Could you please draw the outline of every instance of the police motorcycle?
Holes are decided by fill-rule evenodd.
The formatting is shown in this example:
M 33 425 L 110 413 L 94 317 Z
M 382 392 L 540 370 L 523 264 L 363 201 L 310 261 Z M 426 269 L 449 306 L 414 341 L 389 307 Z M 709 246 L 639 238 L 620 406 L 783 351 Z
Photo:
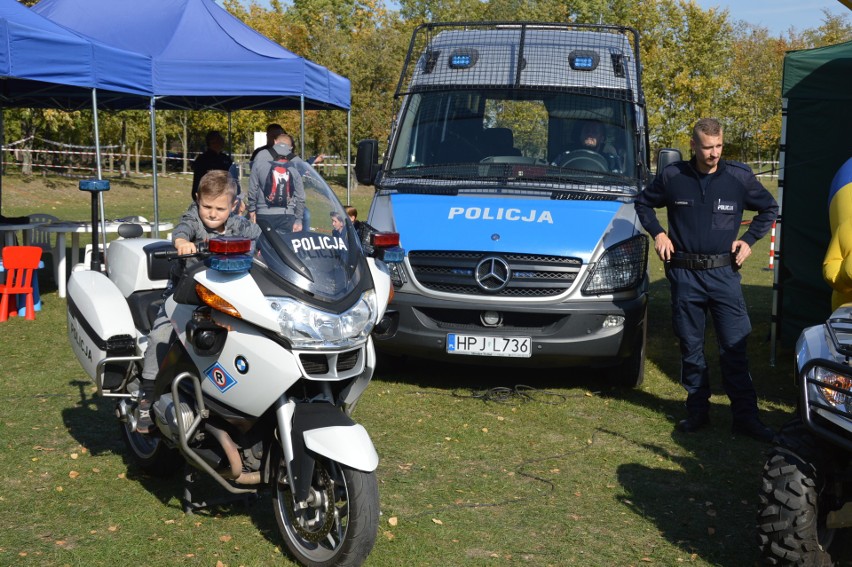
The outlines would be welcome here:
M 795 376 L 799 394 L 797 413 L 777 434 L 763 469 L 757 525 L 762 564 L 831 566 L 846 539 L 843 530 L 852 527 L 852 306 L 839 306 L 825 323 L 804 329 L 797 341 L 795 353 Z
M 281 536 L 294 559 L 304 566 L 361 565 L 374 544 L 378 526 L 377 453 L 365 428 L 350 417 L 371 379 L 376 359 L 370 332 L 381 319 L 393 290 L 384 260 L 403 251 L 392 246 L 393 236 L 379 235 L 386 246 L 377 246 L 370 258 L 364 254 L 359 237 L 333 192 L 309 165 L 300 163 L 311 219 L 300 233 L 285 232 L 259 220 L 263 233 L 254 247 L 249 239 L 227 237 L 210 239 L 207 250 L 179 259 L 171 241 L 141 237 L 141 226 L 124 225 L 108 248 L 103 274 L 95 245 L 91 269 L 74 269 L 68 284 L 68 334 L 72 349 L 102 396 L 115 398 L 115 413 L 132 460 L 150 475 L 168 476 L 185 466 L 188 472 L 183 505 L 186 513 L 211 504 L 214 500 L 195 502 L 190 488 L 192 476 L 205 472 L 233 498 L 247 498 L 271 489 L 272 508 Z M 163 305 L 174 331 L 156 378 L 151 415 L 155 425 L 147 435 L 136 431 L 140 375 L 147 334 L 156 316 L 175 261 L 187 264 Z M 329 212 L 340 214 L 347 224 L 342 233 L 332 234 Z M 93 192 L 93 216 L 98 216 Z

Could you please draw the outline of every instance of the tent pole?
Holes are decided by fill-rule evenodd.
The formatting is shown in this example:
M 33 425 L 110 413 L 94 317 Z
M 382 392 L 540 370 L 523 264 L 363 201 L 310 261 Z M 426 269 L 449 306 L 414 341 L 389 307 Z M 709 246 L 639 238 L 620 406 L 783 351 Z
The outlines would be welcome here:
M 106 253 L 107 245 L 106 236 L 105 211 L 103 191 L 98 191 L 98 203 L 101 228 L 101 239 L 104 252 L 103 257 L 100 256 L 100 252 L 97 248 L 97 243 L 93 246 L 92 255 L 93 260 L 98 258 L 98 261 L 93 261 L 92 265 L 100 267 L 100 257 L 106 266 Z M 101 156 L 99 138 L 99 128 L 97 98 L 97 88 L 92 88 L 92 105 L 94 130 L 95 152 L 96 156 L 97 180 L 103 179 L 102 174 Z
M 777 342 L 779 338 L 781 319 L 782 302 L 780 282 L 780 275 L 781 263 L 784 259 L 780 245 L 769 244 L 774 247 L 775 262 L 773 266 L 773 278 L 770 335 L 770 367 L 776 367 Z M 782 123 L 780 144 L 778 176 L 777 180 L 778 186 L 777 202 L 779 207 L 779 211 L 776 223 L 778 229 L 776 242 L 780 244 L 783 227 L 782 217 L 783 213 L 783 192 L 785 172 L 787 127 L 788 99 L 782 97 Z
M 346 185 L 347 191 L 347 198 L 346 202 L 347 206 L 351 206 L 350 187 L 351 189 L 351 174 L 350 170 L 351 158 L 351 109 L 347 111 L 347 138 L 346 167 L 345 169 L 347 177 Z
M 157 141 L 156 134 L 155 111 L 155 97 L 151 96 L 150 100 L 149 109 L 152 147 L 153 189 L 153 209 L 154 213 L 152 231 L 152 238 L 159 238 L 159 219 L 158 196 L 158 168 L 156 150 Z
M 300 155 L 304 160 L 306 156 L 304 152 L 305 150 L 305 101 L 304 94 L 301 94 L 300 97 Z

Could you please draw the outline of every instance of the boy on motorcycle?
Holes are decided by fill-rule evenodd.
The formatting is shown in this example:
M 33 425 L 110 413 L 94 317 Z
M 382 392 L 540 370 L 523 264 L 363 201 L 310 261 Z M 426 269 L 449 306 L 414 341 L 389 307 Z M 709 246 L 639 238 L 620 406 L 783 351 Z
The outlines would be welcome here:
M 193 254 L 197 252 L 197 244 L 206 241 L 213 236 L 235 236 L 256 239 L 262 234 L 260 228 L 248 219 L 233 212 L 237 193 L 236 183 L 226 170 L 211 170 L 202 177 L 199 183 L 197 201 L 191 204 L 172 233 L 172 239 L 179 255 Z M 169 343 L 172 332 L 170 322 L 165 313 L 164 305 L 161 306 L 148 337 L 148 345 L 144 355 L 140 393 L 138 403 L 137 432 L 144 434 L 149 433 L 154 424 L 150 412 L 154 388 L 155 379 L 159 369 L 159 361 Z M 164 292 L 164 298 L 173 292 L 174 277 Z

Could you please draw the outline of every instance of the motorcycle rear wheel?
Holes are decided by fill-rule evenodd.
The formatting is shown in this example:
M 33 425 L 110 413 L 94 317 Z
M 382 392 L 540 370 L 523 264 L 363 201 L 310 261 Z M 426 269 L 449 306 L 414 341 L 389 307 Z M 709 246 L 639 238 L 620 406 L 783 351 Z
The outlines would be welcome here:
M 167 446 L 165 442 L 157 435 L 141 434 L 135 431 L 130 424 L 125 422 L 120 424 L 123 439 L 130 452 L 132 462 L 147 473 L 160 478 L 169 477 L 181 469 L 184 461 L 179 452 L 175 449 Z
M 374 545 L 378 527 L 379 501 L 377 481 L 374 472 L 362 472 L 325 458 L 317 458 L 310 490 L 312 503 L 307 509 L 296 509 L 292 492 L 287 477 L 287 468 L 283 458 L 278 457 L 273 479 L 273 505 L 276 521 L 290 553 L 300 564 L 310 567 L 355 567 L 362 564 Z
M 757 525 L 762 565 L 802 565 L 820 567 L 833 565 L 828 549 L 834 538 L 835 531 L 826 527 L 826 517 L 837 497 L 832 492 L 830 466 L 820 453 L 821 445 L 798 419 L 785 424 L 778 436 L 780 444 L 771 451 L 764 466 Z

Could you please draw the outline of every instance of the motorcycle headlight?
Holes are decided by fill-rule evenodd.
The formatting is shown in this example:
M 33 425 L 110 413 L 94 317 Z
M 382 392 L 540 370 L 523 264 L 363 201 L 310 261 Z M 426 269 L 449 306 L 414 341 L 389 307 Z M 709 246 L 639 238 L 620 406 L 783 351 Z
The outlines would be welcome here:
M 836 408 L 843 411 L 852 411 L 852 377 L 842 374 L 830 369 L 818 366 L 811 372 L 815 381 L 830 387 L 817 387 L 818 392 L 827 403 Z
M 356 345 L 366 340 L 374 325 L 378 307 L 375 292 L 370 290 L 363 294 L 351 308 L 340 314 L 324 311 L 287 297 L 267 297 L 268 304 L 278 315 L 279 333 L 286 338 L 297 348 L 342 348 Z
M 595 265 L 591 269 L 587 279 L 582 289 L 583 295 L 598 295 L 624 291 L 635 288 L 641 283 L 647 268 L 648 242 L 646 235 L 640 234 L 617 244 L 606 250 Z

